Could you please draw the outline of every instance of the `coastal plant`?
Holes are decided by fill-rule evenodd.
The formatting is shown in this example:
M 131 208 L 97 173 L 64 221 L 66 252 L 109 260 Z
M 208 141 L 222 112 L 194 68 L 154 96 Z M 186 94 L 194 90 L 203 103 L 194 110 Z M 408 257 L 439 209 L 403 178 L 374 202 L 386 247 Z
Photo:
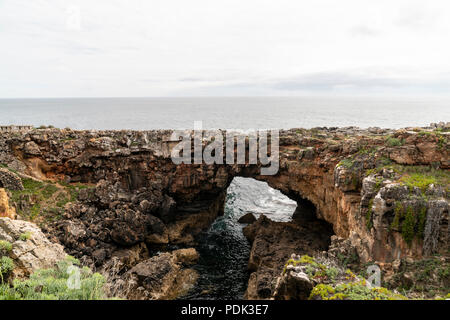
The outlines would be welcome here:
M 393 230 L 398 230 L 400 225 L 400 218 L 402 217 L 403 213 L 403 206 L 401 202 L 400 201 L 396 201 L 394 211 L 394 217 L 393 221 L 390 226 L 390 229 Z
M 5 278 L 14 268 L 14 263 L 12 259 L 6 256 L 2 256 L 0 259 L 0 282 L 3 283 Z
M 26 241 L 30 239 L 31 238 L 31 234 L 30 232 L 26 232 L 21 234 L 20 233 L 19 240 L 22 241 Z
M 423 239 L 424 237 L 425 228 L 427 215 L 427 209 L 426 207 L 422 207 L 419 212 L 418 217 L 418 231 L 417 231 L 419 238 Z
M 0 252 L 8 252 L 12 250 L 12 244 L 9 242 L 5 240 L 0 240 Z
M 408 300 L 405 296 L 399 294 L 382 287 L 375 287 L 371 288 L 367 286 L 365 280 L 358 281 L 350 282 L 340 284 L 333 288 L 329 285 L 321 284 L 316 285 L 311 291 L 309 299 L 314 300 L 318 299 L 321 300 Z
M 404 144 L 404 140 L 403 139 L 399 139 L 394 137 L 388 136 L 385 141 L 386 145 L 392 147 L 398 146 L 402 146 Z
M 368 206 L 367 212 L 366 215 L 366 226 L 369 231 L 373 226 L 372 217 L 373 203 L 374 199 L 370 199 Z
M 103 276 L 98 273 L 94 273 L 87 267 L 80 268 L 80 289 L 73 289 L 68 287 L 68 280 L 70 275 L 67 271 L 70 266 L 79 266 L 78 260 L 69 257 L 65 260 L 59 262 L 55 268 L 36 270 L 29 278 L 24 280 L 18 279 L 14 279 L 11 286 L 5 285 L 0 286 L 0 299 L 29 300 L 97 300 L 105 298 L 104 286 L 105 280 Z
M 405 213 L 405 218 L 402 224 L 402 235 L 405 241 L 406 241 L 410 246 L 414 237 L 414 230 L 416 222 L 416 219 L 414 211 L 412 207 L 408 206 Z
M 340 166 L 342 166 L 348 169 L 352 167 L 353 165 L 353 161 L 350 159 L 345 159 L 341 160 L 338 164 L 338 168 Z
M 430 175 L 429 176 L 422 174 L 418 173 L 414 173 L 414 174 L 407 175 L 401 178 L 400 182 L 407 186 L 411 190 L 412 190 L 416 187 L 420 189 L 423 192 L 425 192 L 429 186 L 429 185 L 437 183 L 437 179 L 434 177 Z

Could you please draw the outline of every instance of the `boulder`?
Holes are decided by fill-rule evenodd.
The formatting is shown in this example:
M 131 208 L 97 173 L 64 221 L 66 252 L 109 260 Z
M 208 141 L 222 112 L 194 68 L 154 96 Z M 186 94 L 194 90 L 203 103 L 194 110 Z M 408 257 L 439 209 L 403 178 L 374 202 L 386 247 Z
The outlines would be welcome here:
M 241 223 L 246 224 L 250 224 L 256 221 L 256 219 L 253 213 L 247 213 L 238 219 L 238 222 Z
M 8 253 L 9 257 L 13 260 L 15 267 L 12 274 L 17 277 L 27 276 L 37 269 L 49 268 L 55 266 L 56 263 L 66 258 L 66 254 L 62 246 L 58 244 L 50 242 L 42 232 L 38 226 L 30 222 L 19 220 L 13 220 L 9 218 L 0 218 L 0 239 L 8 242 L 12 244 L 12 250 Z
M 39 147 L 34 141 L 29 141 L 31 142 L 27 142 L 24 146 L 24 152 L 29 155 L 36 156 L 42 155 Z
M 184 265 L 194 263 L 198 258 L 198 254 L 194 248 L 184 249 L 169 252 L 161 253 L 137 264 L 124 275 L 125 287 L 129 288 L 125 293 L 128 299 L 137 299 L 141 300 L 154 299 L 174 299 L 188 292 L 191 287 L 196 283 L 198 276 L 196 270 L 183 268 Z
M 0 188 L 4 188 L 8 190 L 23 190 L 24 188 L 21 180 L 17 175 L 10 171 L 6 169 L 2 168 L 0 168 Z

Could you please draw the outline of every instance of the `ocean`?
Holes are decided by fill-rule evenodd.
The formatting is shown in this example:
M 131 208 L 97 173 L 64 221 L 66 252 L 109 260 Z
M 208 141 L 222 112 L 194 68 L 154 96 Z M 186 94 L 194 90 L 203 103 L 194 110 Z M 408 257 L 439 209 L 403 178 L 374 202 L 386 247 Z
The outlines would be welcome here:
M 384 128 L 397 128 L 411 126 L 426 126 L 433 122 L 450 121 L 450 99 L 426 98 L 405 98 L 321 97 L 214 97 L 190 98 L 69 98 L 47 99 L 0 99 L 0 125 L 16 124 L 37 126 L 44 125 L 52 125 L 59 128 L 69 127 L 75 129 L 131 129 L 138 130 L 161 129 L 192 129 L 195 121 L 203 121 L 203 128 L 240 129 L 253 129 L 276 128 L 280 129 L 297 128 L 356 126 L 363 128 L 376 126 Z

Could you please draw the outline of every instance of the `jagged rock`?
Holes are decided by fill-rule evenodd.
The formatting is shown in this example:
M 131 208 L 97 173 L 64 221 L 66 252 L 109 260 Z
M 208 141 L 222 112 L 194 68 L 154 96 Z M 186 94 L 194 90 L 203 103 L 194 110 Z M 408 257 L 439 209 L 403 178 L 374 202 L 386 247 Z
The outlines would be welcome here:
M 12 172 L 6 169 L 2 168 L 0 168 L 0 188 L 4 188 L 8 190 L 24 190 L 21 179 L 15 174 Z
M 277 300 L 305 300 L 309 297 L 310 293 L 314 286 L 314 284 L 305 273 L 301 271 L 297 272 L 291 268 L 288 268 L 286 276 L 280 278 L 279 282 L 276 287 L 276 290 L 273 297 Z
M 425 255 L 430 255 L 439 251 L 439 248 L 447 248 L 447 252 L 450 245 L 449 243 L 450 235 L 450 227 L 448 227 L 448 220 L 449 204 L 446 200 L 440 199 L 442 200 L 433 200 L 428 202 L 428 206 L 427 215 L 424 233 L 424 241 L 423 248 Z M 445 228 L 445 224 L 441 222 L 445 217 L 445 212 L 447 212 L 447 228 Z
M 140 262 L 128 271 L 124 277 L 124 283 L 120 283 L 121 286 L 129 289 L 125 290 L 128 299 L 173 299 L 186 293 L 194 285 L 197 280 L 198 276 L 197 272 L 192 269 L 186 269 L 182 267 L 196 262 L 198 258 L 198 254 L 193 248 L 187 249 L 176 250 L 170 253 L 162 253 Z
M 26 276 L 38 269 L 48 268 L 53 267 L 56 263 L 65 259 L 66 255 L 62 246 L 58 244 L 50 242 L 38 227 L 33 223 L 20 220 L 12 220 L 8 218 L 0 218 L 0 240 L 9 241 L 12 245 L 12 249 L 8 256 L 14 260 L 15 267 L 12 275 L 20 277 Z
M 41 152 L 39 147 L 35 142 L 31 141 L 26 143 L 25 142 L 24 148 L 24 152 L 30 155 L 35 156 L 41 155 Z
M 448 133 L 427 130 L 431 134 L 423 134 L 410 130 L 370 129 L 348 128 L 289 129 L 280 131 L 280 171 L 274 176 L 261 175 L 261 164 L 191 164 L 175 165 L 169 156 L 177 141 L 173 141 L 170 130 L 148 131 L 79 131 L 52 129 L 34 130 L 17 134 L 4 133 L 0 137 L 0 161 L 21 172 L 44 180 L 61 181 L 85 184 L 86 190 L 80 190 L 75 203 L 66 205 L 62 219 L 45 227 L 49 233 L 63 243 L 69 253 L 93 263 L 104 259 L 106 264 L 113 253 L 125 246 L 130 248 L 145 242 L 150 245 L 175 244 L 194 244 L 196 235 L 207 228 L 222 213 L 226 189 L 235 176 L 252 177 L 267 183 L 295 200 L 308 199 L 314 208 L 314 215 L 332 225 L 335 234 L 350 241 L 357 249 L 358 257 L 364 262 L 375 260 L 387 262 L 408 256 L 418 258 L 430 252 L 446 252 L 448 245 L 448 209 L 440 212 L 431 201 L 443 200 L 448 204 L 448 186 L 429 186 L 424 195 L 419 187 L 410 188 L 400 181 L 400 176 L 388 167 L 379 170 L 387 160 L 395 165 L 406 164 L 434 167 L 446 174 L 450 166 Z M 289 249 L 288 239 L 297 239 L 293 235 L 300 227 L 289 224 L 274 227 L 273 235 L 261 224 L 257 229 L 254 222 L 245 233 L 253 244 L 250 264 L 254 272 L 250 279 L 255 282 L 256 294 L 268 292 L 273 278 L 272 270 L 279 268 L 278 261 L 287 254 L 276 241 L 275 233 Z M 397 202 L 415 208 L 425 205 L 430 214 L 425 228 L 429 236 L 423 241 L 416 235 L 410 246 L 402 237 L 401 228 L 395 225 L 390 230 Z M 372 170 L 370 179 L 365 179 L 368 170 Z M 397 143 L 386 143 L 387 136 Z
M 276 280 L 282 269 L 292 252 L 297 251 L 306 254 L 311 254 L 315 252 L 324 250 L 328 247 L 330 238 L 332 231 L 329 225 L 322 221 L 315 219 L 308 222 L 303 220 L 301 225 L 296 222 L 275 222 L 269 219 L 262 214 L 257 221 L 247 226 L 243 230 L 244 234 L 252 244 L 248 266 L 251 273 L 248 286 L 244 299 L 267 299 L 272 296 Z

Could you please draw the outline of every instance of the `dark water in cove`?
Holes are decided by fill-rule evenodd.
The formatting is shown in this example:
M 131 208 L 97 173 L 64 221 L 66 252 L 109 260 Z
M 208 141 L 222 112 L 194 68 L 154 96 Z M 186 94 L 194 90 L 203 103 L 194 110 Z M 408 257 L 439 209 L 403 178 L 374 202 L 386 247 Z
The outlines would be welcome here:
M 278 191 L 271 188 L 264 182 L 260 182 L 253 179 L 236 177 L 228 189 L 224 215 L 218 218 L 207 231 L 200 236 L 197 248 L 200 255 L 199 263 L 194 268 L 198 271 L 200 276 L 197 285 L 183 298 L 194 299 L 241 299 L 246 289 L 249 275 L 247 271 L 247 264 L 251 247 L 242 232 L 243 225 L 236 221 L 247 212 L 263 213 L 269 218 L 276 221 L 289 221 L 297 205 L 295 201 L 290 200 Z

